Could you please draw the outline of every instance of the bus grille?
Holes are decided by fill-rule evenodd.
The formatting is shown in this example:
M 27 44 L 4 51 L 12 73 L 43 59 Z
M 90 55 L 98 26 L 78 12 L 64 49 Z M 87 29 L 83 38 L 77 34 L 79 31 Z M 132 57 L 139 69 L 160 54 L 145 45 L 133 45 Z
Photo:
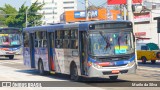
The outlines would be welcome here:
M 107 71 L 103 72 L 103 75 L 106 75 L 113 74 L 112 71 Z M 121 74 L 126 73 L 129 71 L 127 70 L 121 70 L 120 72 Z

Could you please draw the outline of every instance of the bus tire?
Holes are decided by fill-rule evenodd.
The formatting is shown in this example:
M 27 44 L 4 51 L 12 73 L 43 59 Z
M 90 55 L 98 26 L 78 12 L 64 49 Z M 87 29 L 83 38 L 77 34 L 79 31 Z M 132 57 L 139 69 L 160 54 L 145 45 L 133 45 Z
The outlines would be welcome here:
M 8 55 L 9 59 L 13 59 L 14 57 L 14 55 L 9 55 L 9 57 Z
M 74 81 L 79 81 L 78 71 L 77 67 L 75 63 L 71 63 L 70 70 L 70 79 Z
M 157 58 L 160 58 L 160 52 L 157 52 L 156 55 Z
M 45 75 L 44 67 L 43 66 L 43 62 L 40 60 L 38 63 L 38 70 L 40 75 Z
M 146 64 L 147 58 L 144 56 L 141 57 L 142 63 L 142 64 Z
M 116 76 L 109 76 L 110 80 L 117 80 L 118 79 L 118 75 Z
M 151 60 L 151 63 L 154 64 L 156 63 L 156 60 Z

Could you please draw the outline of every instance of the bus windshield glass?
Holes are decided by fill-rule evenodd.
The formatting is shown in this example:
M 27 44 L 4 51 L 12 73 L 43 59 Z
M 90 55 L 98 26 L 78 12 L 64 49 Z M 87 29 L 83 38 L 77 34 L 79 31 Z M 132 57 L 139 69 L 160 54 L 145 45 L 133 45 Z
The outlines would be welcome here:
M 21 45 L 21 35 L 19 34 L 0 34 L 0 46 L 14 46 Z
M 130 54 L 134 52 L 133 39 L 133 35 L 131 31 L 129 32 L 117 32 L 119 31 L 115 32 L 109 32 L 105 30 L 101 31 L 96 31 L 92 32 L 94 31 L 89 32 L 89 54 L 95 56 L 106 56 L 115 55 Z

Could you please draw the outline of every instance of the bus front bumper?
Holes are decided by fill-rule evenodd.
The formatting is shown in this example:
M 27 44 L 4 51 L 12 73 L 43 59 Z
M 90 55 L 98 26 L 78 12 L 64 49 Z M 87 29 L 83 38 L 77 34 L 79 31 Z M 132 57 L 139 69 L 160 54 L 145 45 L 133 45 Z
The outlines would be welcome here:
M 16 50 L 14 51 L 0 51 L 0 56 L 10 55 L 21 54 L 21 51 L 23 50 Z
M 135 74 L 136 73 L 137 65 L 134 61 L 134 64 L 131 66 L 127 66 L 126 64 L 126 66 L 108 67 L 97 68 L 92 65 L 93 66 L 90 66 L 88 73 L 88 77 L 101 77 L 110 76 L 114 76 L 124 74 Z M 117 71 L 120 73 L 113 73 L 113 71 Z

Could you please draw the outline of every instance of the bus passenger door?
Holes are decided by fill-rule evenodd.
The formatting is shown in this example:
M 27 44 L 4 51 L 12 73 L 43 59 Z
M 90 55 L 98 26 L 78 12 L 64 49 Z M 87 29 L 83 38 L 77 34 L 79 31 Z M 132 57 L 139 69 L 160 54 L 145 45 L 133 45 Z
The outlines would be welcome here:
M 85 36 L 86 32 L 84 31 L 80 31 L 79 34 L 79 47 L 80 57 L 80 61 L 81 73 L 82 75 L 86 75 L 87 73 L 87 57 L 88 59 L 87 50 L 87 43 L 86 34 Z
M 34 43 L 34 33 L 30 33 L 29 36 L 29 42 L 30 46 L 29 44 L 30 48 L 30 56 L 31 64 L 31 68 L 35 68 L 35 56 Z
M 48 40 L 47 38 L 48 48 L 48 55 L 49 59 L 48 57 L 49 67 L 50 71 L 54 71 L 55 69 L 55 65 L 54 61 L 55 57 L 55 49 L 54 45 L 55 47 L 54 43 L 55 39 L 54 41 L 54 32 L 49 32 L 47 36 Z

